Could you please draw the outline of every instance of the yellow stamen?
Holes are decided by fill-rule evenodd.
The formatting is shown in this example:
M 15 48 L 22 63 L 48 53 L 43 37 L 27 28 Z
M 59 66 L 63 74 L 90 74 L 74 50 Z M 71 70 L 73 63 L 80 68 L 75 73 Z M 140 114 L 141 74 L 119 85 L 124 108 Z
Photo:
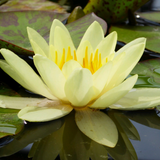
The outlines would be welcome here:
M 58 64 L 58 55 L 56 50 L 55 53 L 55 63 Z
M 63 49 L 63 52 L 61 60 L 59 66 L 59 67 L 61 70 L 65 62 L 65 49 Z
M 98 53 L 98 48 L 96 51 L 94 56 L 93 58 L 93 53 L 89 53 L 88 52 L 88 45 L 85 50 L 85 55 L 84 55 L 82 67 L 85 68 L 89 69 L 93 75 L 99 68 L 103 67 L 102 66 L 101 53 Z M 61 57 L 59 65 L 58 64 L 58 54 L 56 50 L 55 53 L 55 62 L 59 67 L 61 70 L 62 68 L 65 63 L 66 62 L 73 59 L 76 61 L 77 61 L 77 57 L 75 49 L 73 52 L 74 55 L 72 56 L 71 52 L 71 48 L 69 46 L 68 48 L 67 55 L 66 57 L 66 52 L 64 48 L 63 50 L 62 57 Z M 108 58 L 106 58 L 106 63 L 108 62 Z M 88 57 L 89 55 L 90 54 L 90 57 Z
M 77 61 L 76 51 L 74 49 L 74 60 Z
M 106 58 L 106 64 L 108 62 L 108 58 Z
M 102 66 L 101 61 L 101 52 L 99 55 L 99 61 L 98 68 L 100 68 Z
M 94 72 L 97 70 L 98 66 L 98 50 L 97 48 L 94 58 L 94 63 L 93 64 Z
M 88 68 L 88 47 L 86 47 L 85 54 L 85 67 L 83 68 Z
M 66 62 L 74 58 L 72 56 L 71 54 L 71 50 L 70 47 L 68 47 L 68 51 L 67 55 Z
M 83 58 L 83 68 L 85 68 L 85 58 Z

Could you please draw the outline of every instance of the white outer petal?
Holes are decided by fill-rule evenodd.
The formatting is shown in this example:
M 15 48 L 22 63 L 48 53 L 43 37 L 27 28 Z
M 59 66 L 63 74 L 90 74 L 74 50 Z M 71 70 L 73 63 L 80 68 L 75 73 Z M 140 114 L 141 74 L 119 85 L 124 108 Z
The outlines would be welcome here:
M 82 67 L 77 61 L 73 60 L 70 60 L 64 64 L 62 68 L 62 71 L 66 79 L 69 77 L 69 76 L 75 69 L 82 68 Z
M 43 106 L 45 107 L 30 106 L 26 107 L 19 111 L 18 116 L 21 119 L 26 120 L 32 122 L 42 122 L 54 120 L 59 118 L 63 117 L 71 112 L 73 108 L 70 106 L 65 104 L 61 104 L 61 105 L 54 106 L 54 105 L 50 107 L 47 107 Z
M 52 101 L 45 98 L 34 98 L 20 97 L 16 97 L 8 96 L 0 95 L 0 107 L 5 108 L 20 109 L 21 109 L 28 106 L 42 106 L 46 105 L 50 102 Z
M 107 92 L 105 93 L 100 97 L 90 106 L 88 107 L 92 108 L 103 109 L 107 108 L 111 105 L 116 102 L 128 93 L 132 88 L 136 82 L 136 81 L 138 77 L 139 76 L 135 75 L 129 78 L 119 85 L 113 88 Z
M 58 65 L 59 63 L 60 62 L 63 51 L 64 48 L 65 50 L 65 59 L 67 56 L 68 50 L 68 46 L 69 48 L 70 46 L 72 57 L 75 49 L 75 48 L 72 40 L 70 36 L 71 35 L 69 35 L 61 28 L 57 26 L 54 31 L 54 47 L 59 51 L 61 52 L 58 54 L 59 59 L 58 57 Z
M 70 36 L 70 34 L 68 30 L 62 22 L 57 19 L 54 19 L 51 26 L 50 33 L 49 42 L 49 46 L 52 45 L 54 46 L 55 42 L 54 44 L 54 36 L 55 28 L 58 26 L 65 31 L 68 36 Z
M 129 43 L 128 43 L 116 52 L 115 56 L 119 55 L 120 53 L 125 52 L 125 50 L 129 49 L 130 47 L 136 45 L 137 44 L 144 43 L 145 45 L 146 39 L 147 38 L 145 38 L 141 37 L 143 38 L 138 38 L 134 40 Z
M 125 110 L 137 110 L 151 108 L 157 106 L 155 105 L 160 105 L 160 88 L 134 88 L 123 97 L 115 103 L 111 105 L 110 104 L 110 108 L 114 109 Z
M 113 32 L 111 33 L 104 38 L 98 45 L 95 50 L 99 49 L 98 50 L 98 52 L 102 54 L 101 55 L 102 60 L 107 57 L 111 54 L 114 53 L 115 47 L 116 47 L 117 39 L 117 33 L 115 32 Z
M 88 28 L 85 33 L 80 43 L 81 44 L 82 42 L 87 40 L 88 41 L 92 44 L 90 45 L 93 47 L 94 51 L 95 49 L 99 43 L 103 40 L 104 36 L 104 33 L 102 28 L 100 24 L 96 21 L 94 21 Z
M 9 50 L 5 49 L 1 49 L 0 51 L 5 59 L 6 61 L 18 76 L 15 76 L 12 78 L 19 78 L 19 76 L 24 83 L 25 85 L 26 83 L 28 87 L 32 89 L 30 90 L 33 91 L 33 92 L 44 96 L 50 99 L 57 99 L 57 98 L 53 96 L 50 92 L 48 87 L 43 83 L 41 79 L 33 70 L 24 60 L 20 58 L 15 54 Z M 14 79 L 16 80 L 18 79 Z
M 85 68 L 81 69 L 77 69 L 72 72 L 68 78 L 65 85 L 65 92 L 68 100 L 70 101 L 72 105 L 78 107 L 82 107 L 84 106 L 90 101 L 94 94 L 93 87 L 93 83 L 92 76 L 91 72 L 87 69 L 83 69 Z
M 101 92 L 107 84 L 110 74 L 110 72 L 112 68 L 112 62 L 108 62 L 104 65 L 93 74 L 93 84 L 95 88 L 95 93 L 96 93 L 95 97 L 97 97 Z
M 114 87 L 121 83 L 129 74 L 138 62 L 142 55 L 144 51 L 145 45 L 145 43 L 139 43 L 141 44 L 137 44 L 125 50 L 125 55 L 123 51 L 122 54 L 121 52 L 122 56 L 118 62 L 114 64 L 113 68 L 111 77 L 110 76 L 110 81 L 103 91 L 103 93 L 104 93 Z
M 40 52 L 44 51 L 43 52 L 47 57 L 49 57 L 49 47 L 47 43 L 43 37 L 36 31 L 33 29 L 29 27 L 27 27 L 28 36 L 34 52 L 36 53 L 34 54 L 38 54 L 38 50 L 43 50 Z
M 53 94 L 54 95 L 60 99 L 62 100 L 67 101 L 67 99 L 64 91 L 64 87 L 66 80 L 62 72 L 56 64 L 52 61 L 47 58 L 40 55 L 36 55 L 32 58 L 34 59 L 34 63 L 36 67 L 42 78 L 46 84 L 50 89 Z

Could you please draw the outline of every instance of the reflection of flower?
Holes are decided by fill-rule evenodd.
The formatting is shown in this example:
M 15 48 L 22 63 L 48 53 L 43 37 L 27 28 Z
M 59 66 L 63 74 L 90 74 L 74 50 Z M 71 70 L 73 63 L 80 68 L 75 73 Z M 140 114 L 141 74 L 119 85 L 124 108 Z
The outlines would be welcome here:
M 27 89 L 35 93 L 45 96 L 47 99 L 15 98 L 3 96 L 0 97 L 1 100 L 0 107 L 17 108 L 23 108 L 18 115 L 20 118 L 30 121 L 46 121 L 59 118 L 69 113 L 74 109 L 76 110 L 75 120 L 80 130 L 85 134 L 98 143 L 112 147 L 114 147 L 117 141 L 118 137 L 116 126 L 108 116 L 97 110 L 98 109 L 105 109 L 119 100 L 131 90 L 137 79 L 137 75 L 131 77 L 124 80 L 126 77 L 137 63 L 143 53 L 145 45 L 145 38 L 136 39 L 125 46 L 117 52 L 114 51 L 117 39 L 116 31 L 104 38 L 103 35 L 103 30 L 98 22 L 93 22 L 87 30 L 83 37 L 77 50 L 75 48 L 68 31 L 60 21 L 54 19 L 51 29 L 49 43 L 49 47 L 46 42 L 37 32 L 30 28 L 28 28 L 28 33 L 31 44 L 35 54 L 34 58 L 34 63 L 42 79 L 31 69 L 29 65 L 12 52 L 6 49 L 1 49 L 1 53 L 5 59 L 0 61 L 1 68 L 19 83 Z

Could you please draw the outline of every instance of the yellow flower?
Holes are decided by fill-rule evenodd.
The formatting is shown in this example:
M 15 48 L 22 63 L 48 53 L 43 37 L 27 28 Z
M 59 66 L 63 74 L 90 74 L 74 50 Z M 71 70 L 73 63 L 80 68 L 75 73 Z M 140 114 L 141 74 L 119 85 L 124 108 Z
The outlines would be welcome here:
M 47 43 L 35 30 L 28 28 L 29 39 L 35 54 L 33 57 L 34 63 L 40 75 L 40 77 L 36 74 L 28 64 L 12 52 L 6 49 L 2 49 L 0 50 L 5 60 L 1 60 L 0 63 L 1 68 L 14 79 L 25 88 L 35 93 L 47 97 L 42 99 L 34 98 L 23 98 L 0 96 L 0 107 L 13 108 L 22 109 L 18 114 L 19 118 L 26 120 L 35 122 L 40 121 L 47 121 L 56 119 L 64 116 L 72 111 L 74 108 L 76 112 L 75 118 L 77 125 L 82 132 L 95 141 L 101 144 L 113 147 L 117 144 L 118 136 L 116 126 L 108 116 L 98 109 L 104 109 L 109 107 L 118 109 L 120 108 L 125 109 L 131 106 L 127 106 L 123 107 L 123 98 L 133 87 L 137 79 L 137 75 L 125 79 L 137 63 L 142 55 L 145 47 L 146 38 L 139 38 L 129 43 L 118 51 L 114 52 L 117 40 L 117 36 L 116 32 L 113 32 L 104 38 L 104 34 L 102 28 L 98 22 L 93 22 L 86 31 L 77 49 L 75 48 L 69 33 L 65 26 L 59 20 L 54 20 L 50 30 L 49 46 Z M 122 100 L 122 103 L 117 104 L 117 102 Z M 139 90 L 133 91 L 136 94 Z

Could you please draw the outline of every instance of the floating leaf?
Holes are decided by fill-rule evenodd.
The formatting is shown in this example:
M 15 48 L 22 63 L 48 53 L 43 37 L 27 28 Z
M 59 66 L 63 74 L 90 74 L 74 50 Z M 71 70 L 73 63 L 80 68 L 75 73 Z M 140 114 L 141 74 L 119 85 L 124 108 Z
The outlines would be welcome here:
M 7 48 L 18 54 L 26 54 L 31 55 L 33 54 L 31 46 L 29 42 L 29 41 L 26 28 L 28 26 L 36 30 L 37 31 L 48 41 L 49 34 L 50 28 L 52 22 L 55 18 L 60 20 L 62 21 L 67 18 L 70 14 L 60 14 L 52 12 L 38 11 L 27 11 L 23 12 L 14 12 L 0 13 L 0 48 Z M 85 16 L 67 25 L 67 27 L 71 33 L 74 42 L 76 47 L 77 47 L 84 33 L 89 26 L 92 22 L 97 21 L 102 25 L 105 34 L 107 27 L 106 22 L 92 13 Z M 43 24 L 42 26 L 42 22 L 43 20 Z
M 10 135 L 15 135 L 19 133 L 23 128 L 24 125 L 22 120 L 21 120 L 17 117 L 17 113 L 19 110 L 4 109 L 0 108 L 0 138 Z
M 84 14 L 82 7 L 78 6 L 72 11 L 72 12 L 68 18 L 67 23 L 70 23 L 84 16 L 85 16 L 85 12 Z
M 128 15 L 128 10 L 131 10 L 133 12 L 135 11 L 148 1 L 150 0 L 147 0 L 114 0 L 90 0 L 84 9 L 84 12 L 87 13 L 93 12 L 99 16 L 100 17 L 104 19 L 109 23 L 115 23 L 120 22 L 126 19 Z
M 0 83 L 0 95 L 4 95 L 13 96 L 19 96 L 17 93 L 10 88 L 8 88 L 10 87 L 3 83 Z
M 68 17 L 68 14 L 59 14 L 54 12 L 38 11 L 25 11 L 23 12 L 12 12 L 0 13 L 0 48 L 7 48 L 18 54 L 26 54 L 30 55 L 34 54 L 32 52 L 31 45 L 30 45 L 27 33 L 27 31 L 26 27 L 28 26 L 38 31 L 46 39 L 48 39 L 49 35 L 49 32 L 52 21 L 56 18 L 62 21 Z M 43 21 L 43 26 L 42 24 Z
M 51 2 L 44 0 L 33 0 L 35 1 L 31 0 L 9 0 L 9 1 L 1 6 L 0 7 L 0 11 L 3 12 L 10 11 L 14 11 L 31 10 L 39 10 L 54 11 L 60 13 L 64 13 L 65 11 L 65 9 L 61 7 L 61 6 L 56 3 Z
M 72 38 L 76 48 L 77 47 L 78 47 L 80 41 L 83 35 L 87 29 L 90 25 L 92 23 L 95 21 L 98 21 L 101 25 L 103 29 L 104 33 L 105 34 L 107 30 L 107 26 L 106 22 L 97 16 L 93 13 L 92 13 L 90 14 L 89 14 L 71 23 L 70 23 L 67 25 L 66 26 L 70 32 Z
M 149 60 L 138 63 L 132 71 L 131 74 L 138 74 L 139 76 L 138 80 L 135 86 L 136 87 L 152 87 L 150 88 L 156 87 L 160 88 L 160 59 L 152 59 L 150 60 Z
M 158 12 L 153 11 L 155 12 L 138 12 L 137 15 L 138 15 L 142 18 L 143 18 L 156 22 L 160 23 L 160 12 L 156 11 Z
M 120 25 L 118 26 L 113 26 L 110 28 L 110 32 L 115 31 L 118 33 L 118 41 L 121 41 L 127 43 L 137 38 L 141 37 L 145 37 L 147 38 L 146 47 L 147 49 L 155 52 L 160 53 L 160 38 L 159 40 L 160 34 L 160 27 L 156 26 L 124 26 Z

